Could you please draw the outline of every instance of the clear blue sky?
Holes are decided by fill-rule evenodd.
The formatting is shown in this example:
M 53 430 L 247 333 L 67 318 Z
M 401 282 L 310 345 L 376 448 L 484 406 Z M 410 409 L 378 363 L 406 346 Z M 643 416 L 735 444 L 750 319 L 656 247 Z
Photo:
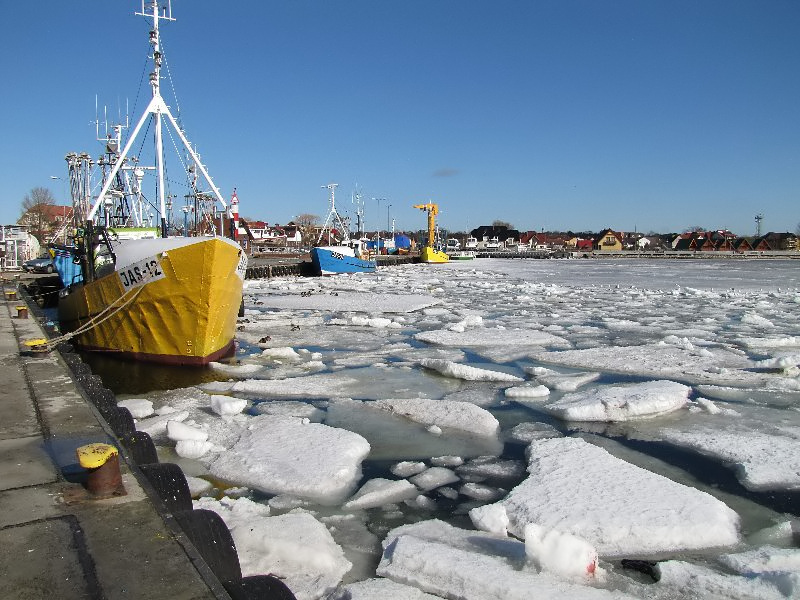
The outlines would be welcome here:
M 480 0 L 303 0 L 231 2 L 172 0 L 176 22 L 162 25 L 164 49 L 180 104 L 182 122 L 225 197 L 237 186 L 243 215 L 283 224 L 299 213 L 326 214 L 328 182 L 337 182 L 341 208 L 350 209 L 350 194 L 357 183 L 366 199 L 367 227 L 386 226 L 388 202 L 399 229 L 423 229 L 426 217 L 410 205 L 430 200 L 440 204 L 440 225 L 449 230 L 468 229 L 500 219 L 522 229 L 678 231 L 696 225 L 753 235 L 756 213 L 764 213 L 763 231 L 794 231 L 800 221 L 800 3 L 796 0 Z M 95 95 L 114 112 L 127 101 L 138 117 L 150 88 L 139 88 L 145 62 L 147 22 L 133 14 L 141 8 L 138 0 L 19 2 L 0 0 L 5 24 L 0 40 L 3 82 L 0 98 L 0 222 L 16 221 L 24 195 L 36 186 L 49 187 L 60 201 L 65 195 L 66 167 L 63 157 L 69 151 L 100 152 L 94 136 Z

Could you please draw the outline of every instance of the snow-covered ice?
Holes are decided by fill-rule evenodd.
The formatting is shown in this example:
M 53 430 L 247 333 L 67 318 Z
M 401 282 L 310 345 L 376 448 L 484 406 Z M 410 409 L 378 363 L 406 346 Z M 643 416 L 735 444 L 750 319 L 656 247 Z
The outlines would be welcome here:
M 643 383 L 612 386 L 599 386 L 591 390 L 566 394 L 560 399 L 541 408 L 543 410 L 564 420 L 579 421 L 621 421 L 640 418 L 650 418 L 682 408 L 686 403 L 690 390 L 688 386 L 669 381 L 652 381 Z
M 375 274 L 322 278 L 281 278 L 245 281 L 245 317 L 239 320 L 237 356 L 211 365 L 193 387 L 124 397 L 140 431 L 151 433 L 162 459 L 177 462 L 190 479 L 193 495 L 241 495 L 237 547 L 248 573 L 279 571 L 299 598 L 397 598 L 634 597 L 666 600 L 678 597 L 783 598 L 799 594 L 795 524 L 800 504 L 800 340 L 800 270 L 796 261 L 722 260 L 613 260 L 517 261 L 482 259 L 436 266 L 406 265 L 382 268 Z M 554 539 L 581 540 L 599 552 L 596 575 L 586 578 L 544 563 L 525 537 L 532 524 Z M 659 559 L 660 582 L 654 584 L 604 561 L 616 557 Z M 234 521 L 225 497 L 217 508 Z
M 320 424 L 307 422 L 296 418 L 261 415 L 252 419 L 236 444 L 211 462 L 210 471 L 218 478 L 231 480 L 269 494 L 291 494 L 323 504 L 335 504 L 341 502 L 353 491 L 361 476 L 361 462 L 368 455 L 370 447 L 367 441 L 357 434 Z
M 269 508 L 245 498 L 234 499 L 224 498 L 220 501 L 209 498 L 203 498 L 194 502 L 195 508 L 212 510 L 221 516 L 230 530 L 238 553 L 243 575 L 271 574 L 283 580 L 299 600 L 309 600 L 321 598 L 332 592 L 352 566 L 325 526 L 311 514 L 302 512 L 271 516 Z
M 531 442 L 529 477 L 501 501 L 509 516 L 509 532 L 523 538 L 527 523 L 536 523 L 546 528 L 572 534 L 593 544 L 602 556 L 645 555 L 668 551 L 676 551 L 731 546 L 739 541 L 739 517 L 734 511 L 710 495 L 679 484 L 613 457 L 603 449 L 576 438 L 560 438 Z

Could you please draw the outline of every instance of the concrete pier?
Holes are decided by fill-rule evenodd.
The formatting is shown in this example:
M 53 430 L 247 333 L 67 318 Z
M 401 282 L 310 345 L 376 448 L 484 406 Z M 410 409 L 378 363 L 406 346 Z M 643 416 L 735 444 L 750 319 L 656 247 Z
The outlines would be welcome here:
M 154 598 L 196 599 L 230 597 L 185 536 L 168 526 L 126 461 L 120 461 L 124 494 L 102 499 L 93 499 L 84 488 L 85 471 L 78 464 L 76 449 L 88 443 L 120 444 L 92 405 L 85 399 L 59 354 L 26 352 L 23 340 L 46 337 L 36 319 L 19 317 L 20 294 L 15 286 L 5 285 L 0 315 L 0 525 L 0 597 L 20 599 L 59 598 Z

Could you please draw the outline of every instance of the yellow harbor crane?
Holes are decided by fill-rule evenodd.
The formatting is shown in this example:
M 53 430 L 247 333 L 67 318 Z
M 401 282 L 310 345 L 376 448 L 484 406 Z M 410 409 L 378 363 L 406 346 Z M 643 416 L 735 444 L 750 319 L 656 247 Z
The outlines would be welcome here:
M 426 263 L 443 263 L 449 261 L 449 257 L 445 252 L 435 249 L 434 245 L 435 235 L 435 217 L 439 211 L 438 205 L 430 202 L 429 203 L 413 205 L 413 207 L 427 212 L 428 232 L 428 238 L 426 246 L 423 247 L 420 254 L 420 261 Z

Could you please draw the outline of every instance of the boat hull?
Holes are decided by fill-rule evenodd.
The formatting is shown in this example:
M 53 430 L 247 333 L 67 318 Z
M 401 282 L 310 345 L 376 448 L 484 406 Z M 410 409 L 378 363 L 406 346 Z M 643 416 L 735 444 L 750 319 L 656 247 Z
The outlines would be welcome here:
M 344 273 L 349 273 L 374 272 L 377 266 L 376 261 L 363 259 L 346 253 L 346 247 L 340 250 L 333 247 L 316 247 L 311 249 L 311 258 L 314 270 L 319 275 L 328 275 Z
M 424 263 L 445 263 L 449 261 L 449 258 L 447 254 L 427 246 L 422 248 L 420 255 L 420 261 Z
M 203 238 L 141 260 L 125 268 L 120 268 L 92 282 L 65 288 L 59 300 L 59 318 L 63 333 L 73 332 L 93 319 L 95 324 L 72 339 L 74 344 L 82 350 L 111 353 L 123 357 L 152 362 L 187 365 L 202 365 L 225 356 L 233 350 L 237 316 L 241 305 L 244 269 L 246 258 L 236 243 L 224 238 Z M 138 275 L 148 269 L 143 263 L 153 265 L 148 275 L 137 281 Z
M 473 260 L 475 257 L 475 253 L 468 251 L 461 251 L 448 254 L 450 260 Z

